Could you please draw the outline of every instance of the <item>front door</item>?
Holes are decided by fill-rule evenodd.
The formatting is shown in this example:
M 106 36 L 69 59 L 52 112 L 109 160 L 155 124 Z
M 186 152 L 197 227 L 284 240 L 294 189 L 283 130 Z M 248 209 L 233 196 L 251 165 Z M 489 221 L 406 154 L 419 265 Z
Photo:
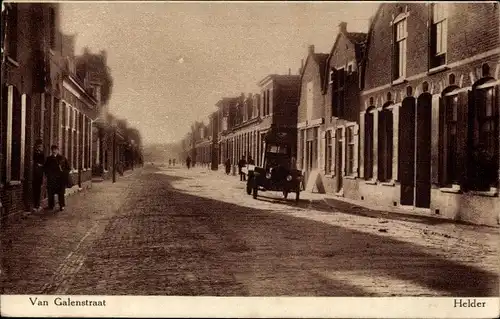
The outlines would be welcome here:
M 343 173 L 342 169 L 343 165 L 343 142 L 342 129 L 337 129 L 336 137 L 335 154 L 335 174 L 337 177 L 337 192 L 341 191 L 343 187 Z
M 414 205 L 414 191 L 415 143 L 415 99 L 412 97 L 408 97 L 403 100 L 399 116 L 399 176 L 401 187 L 400 201 L 401 205 Z
M 430 154 L 431 150 L 431 127 L 432 105 L 432 95 L 428 93 L 424 93 L 418 97 L 417 101 L 416 132 L 416 162 L 415 205 L 416 207 L 429 208 L 431 196 L 430 192 L 431 188 L 431 158 Z

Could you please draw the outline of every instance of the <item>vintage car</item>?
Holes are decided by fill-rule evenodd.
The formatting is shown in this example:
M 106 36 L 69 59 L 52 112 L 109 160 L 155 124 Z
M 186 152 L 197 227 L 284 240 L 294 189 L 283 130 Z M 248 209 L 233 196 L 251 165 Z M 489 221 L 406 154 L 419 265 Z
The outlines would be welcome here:
M 295 169 L 294 159 L 292 156 L 292 148 L 296 140 L 294 130 L 284 131 L 271 130 L 265 137 L 264 142 L 263 163 L 262 167 L 251 165 L 247 165 L 248 176 L 246 188 L 247 194 L 252 194 L 253 198 L 257 198 L 259 190 L 266 191 L 282 191 L 285 199 L 291 191 L 296 193 L 296 201 L 299 201 L 301 188 L 302 174 L 300 170 Z

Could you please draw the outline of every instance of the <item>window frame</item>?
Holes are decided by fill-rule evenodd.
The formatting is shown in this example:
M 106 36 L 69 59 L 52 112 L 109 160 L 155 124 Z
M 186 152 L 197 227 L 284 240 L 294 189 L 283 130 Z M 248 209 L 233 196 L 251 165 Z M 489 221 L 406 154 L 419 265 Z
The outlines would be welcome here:
M 393 82 L 401 81 L 401 80 L 406 78 L 407 64 L 407 43 L 408 35 L 407 24 L 408 14 L 400 14 L 394 21 L 392 25 L 393 29 L 393 51 L 393 73 L 392 78 Z M 400 30 L 402 34 L 399 33 Z
M 326 130 L 325 133 L 325 174 L 328 175 L 332 174 L 332 166 L 333 143 L 333 139 L 331 130 Z
M 432 69 L 442 67 L 447 64 L 448 24 L 447 3 L 431 3 L 429 30 L 430 36 L 429 57 L 430 55 L 429 68 Z
M 458 125 L 460 125 L 458 118 L 458 111 L 459 105 L 458 96 L 459 92 L 458 88 L 444 94 L 443 99 L 443 117 L 442 126 L 443 124 L 442 133 L 442 145 L 443 149 L 442 170 L 443 175 L 441 185 L 447 187 L 460 186 L 460 169 L 456 163 L 456 158 L 459 151 L 458 146 Z M 449 123 L 453 123 L 455 125 L 454 136 L 454 146 L 449 144 L 450 134 Z M 453 99 L 453 106 L 454 110 L 450 112 L 449 107 L 450 107 L 449 100 Z M 452 114 L 453 119 L 449 120 L 450 113 Z M 462 150 L 463 153 L 466 150 Z
M 468 183 L 473 191 L 489 191 L 492 189 L 498 190 L 498 181 L 499 177 L 498 168 L 499 164 L 498 159 L 500 151 L 498 136 L 500 129 L 498 104 L 498 88 L 500 84 L 498 80 L 496 81 L 492 79 L 482 84 L 473 87 L 473 94 L 471 95 L 473 99 L 472 103 L 474 106 L 472 116 L 474 120 L 472 124 L 472 128 L 473 136 L 471 136 L 471 145 L 473 148 L 485 142 L 488 144 L 493 144 L 488 146 L 488 151 L 493 151 L 492 158 L 492 164 L 496 164 L 493 170 L 496 174 L 496 178 L 489 182 L 489 189 L 481 189 L 481 186 L 486 186 L 483 188 L 488 188 L 486 185 Z M 491 115 L 485 120 L 481 121 L 480 118 L 482 111 L 478 106 L 478 102 L 479 96 L 477 96 L 478 92 L 491 91 Z M 481 132 L 481 126 L 488 121 L 494 121 L 491 123 L 494 127 L 488 131 L 491 134 Z M 471 178 L 472 182 L 477 179 Z M 491 137 L 493 141 L 488 140 Z M 476 165 L 472 165 L 473 168 Z
M 356 145 L 355 136 L 355 132 L 356 126 L 354 124 L 346 126 L 345 131 L 345 145 L 346 149 L 345 154 L 346 176 L 353 176 L 356 174 L 355 159 L 355 149 Z

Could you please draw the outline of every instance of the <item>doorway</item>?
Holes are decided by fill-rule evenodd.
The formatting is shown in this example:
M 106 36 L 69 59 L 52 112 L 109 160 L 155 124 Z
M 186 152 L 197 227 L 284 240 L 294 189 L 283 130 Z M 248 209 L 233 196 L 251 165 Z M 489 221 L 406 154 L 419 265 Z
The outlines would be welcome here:
M 431 128 L 432 106 L 432 95 L 428 93 L 424 93 L 416 99 L 412 97 L 404 98 L 400 112 L 399 125 L 399 178 L 401 186 L 401 190 L 400 201 L 401 205 L 406 205 L 424 208 L 430 208 L 431 190 L 431 158 L 430 154 L 431 148 Z

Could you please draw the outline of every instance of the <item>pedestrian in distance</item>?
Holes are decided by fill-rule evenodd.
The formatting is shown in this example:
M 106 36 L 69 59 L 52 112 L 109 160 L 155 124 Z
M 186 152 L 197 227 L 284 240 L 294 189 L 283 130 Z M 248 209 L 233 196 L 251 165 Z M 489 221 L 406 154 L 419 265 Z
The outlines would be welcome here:
M 191 165 L 191 158 L 188 156 L 186 160 L 186 164 L 188 169 L 190 169 Z
M 245 181 L 246 179 L 245 173 L 243 172 L 242 168 L 246 166 L 246 163 L 245 156 L 242 156 L 238 163 L 238 168 L 240 177 L 240 181 Z
M 34 212 L 40 211 L 41 191 L 42 186 L 43 182 L 44 172 L 45 157 L 43 147 L 43 143 L 41 139 L 37 139 L 35 143 L 35 147 L 33 157 L 33 177 L 32 184 Z
M 173 160 L 169 159 L 169 168 L 172 164 L 172 161 Z
M 44 169 L 47 179 L 48 207 L 49 210 L 54 209 L 55 203 L 55 196 L 57 194 L 60 211 L 63 211 L 65 207 L 65 189 L 72 186 L 72 182 L 70 176 L 70 167 L 67 159 L 63 156 L 59 154 L 59 149 L 57 145 L 51 145 L 51 154 L 47 158 L 44 165 Z
M 231 171 L 231 163 L 229 158 L 227 158 L 225 162 L 225 171 L 227 175 L 229 175 Z
M 176 159 L 174 159 L 172 161 L 174 167 L 176 164 Z

